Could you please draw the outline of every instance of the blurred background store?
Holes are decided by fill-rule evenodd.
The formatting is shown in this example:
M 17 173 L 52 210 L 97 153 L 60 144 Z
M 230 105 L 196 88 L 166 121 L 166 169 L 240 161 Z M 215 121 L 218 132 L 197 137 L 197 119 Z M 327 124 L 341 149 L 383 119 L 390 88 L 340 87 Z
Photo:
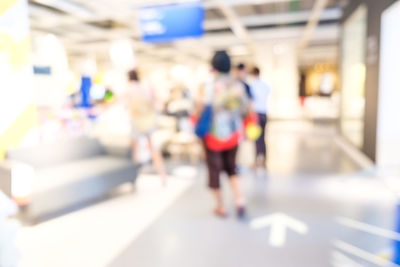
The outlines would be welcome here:
M 400 236 L 396 230 L 396 210 L 400 188 L 400 74 L 400 2 L 395 0 L 205 0 L 201 1 L 145 0 L 0 0 L 0 267 L 33 266 L 263 266 L 295 266 L 365 266 L 399 266 L 400 262 Z M 311 238 L 303 244 L 299 238 L 280 252 L 267 247 L 268 235 L 263 246 L 253 230 L 248 233 L 231 221 L 220 239 L 214 241 L 222 251 L 219 256 L 207 250 L 207 240 L 193 234 L 197 230 L 205 235 L 225 226 L 205 216 L 207 207 L 200 207 L 194 197 L 207 204 L 208 199 L 204 187 L 203 149 L 194 132 L 193 114 L 198 91 L 210 78 L 210 59 L 216 50 L 225 50 L 232 56 L 233 65 L 260 66 L 262 77 L 272 89 L 268 104 L 268 172 L 260 175 L 251 171 L 253 144 L 244 142 L 238 157 L 250 206 L 255 217 L 283 210 L 308 221 Z M 130 146 L 130 117 L 116 100 L 125 94 L 128 70 L 138 68 L 143 84 L 150 88 L 159 119 L 153 140 L 164 156 L 171 181 L 166 189 L 159 188 L 153 169 L 146 165 L 138 178 L 138 193 L 126 186 L 126 174 L 131 172 L 133 181 L 137 171 L 125 158 Z M 236 242 L 235 235 L 243 238 L 246 249 L 223 247 Z M 337 222 L 337 216 L 350 217 L 359 223 Z M 190 236 L 198 238 L 201 246 L 190 242 Z M 193 250 L 202 251 L 204 258 L 194 254 Z M 144 162 L 150 156 L 143 147 Z M 199 215 L 183 204 L 192 205 Z M 159 241 L 162 248 L 151 248 Z M 319 205 L 310 200 L 321 199 Z

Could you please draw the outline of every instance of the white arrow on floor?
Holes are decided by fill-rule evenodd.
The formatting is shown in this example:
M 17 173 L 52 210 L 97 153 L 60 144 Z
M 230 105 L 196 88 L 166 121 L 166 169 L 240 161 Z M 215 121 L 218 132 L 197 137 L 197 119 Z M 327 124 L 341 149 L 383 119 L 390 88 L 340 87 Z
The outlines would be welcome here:
M 286 240 L 286 232 L 288 228 L 300 234 L 305 235 L 308 231 L 308 226 L 304 223 L 300 221 L 286 215 L 282 213 L 276 213 L 274 214 L 255 219 L 251 221 L 250 226 L 253 229 L 260 229 L 265 228 L 271 226 L 271 229 L 269 241 L 271 246 L 277 247 L 281 247 L 285 244 Z

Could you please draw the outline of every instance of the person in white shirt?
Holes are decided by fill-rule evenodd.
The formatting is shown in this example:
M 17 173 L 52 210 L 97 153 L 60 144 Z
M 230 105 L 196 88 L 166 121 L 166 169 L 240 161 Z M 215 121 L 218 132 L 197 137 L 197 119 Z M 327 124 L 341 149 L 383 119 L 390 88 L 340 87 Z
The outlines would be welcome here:
M 269 85 L 260 79 L 260 72 L 259 68 L 255 67 L 250 71 L 253 81 L 251 84 L 252 102 L 252 106 L 253 110 L 257 113 L 258 117 L 258 123 L 262 130 L 262 134 L 260 136 L 256 141 L 256 158 L 255 167 L 266 167 L 266 157 L 267 155 L 265 139 L 265 133 L 267 121 L 267 107 L 268 99 L 271 89 Z

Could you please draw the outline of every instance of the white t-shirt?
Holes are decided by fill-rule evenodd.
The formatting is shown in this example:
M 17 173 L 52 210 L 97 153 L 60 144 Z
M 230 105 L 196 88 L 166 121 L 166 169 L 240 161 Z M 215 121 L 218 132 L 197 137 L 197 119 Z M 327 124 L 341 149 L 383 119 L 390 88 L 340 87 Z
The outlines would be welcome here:
M 271 90 L 270 86 L 258 78 L 253 81 L 251 85 L 251 90 L 253 98 L 252 101 L 254 110 L 258 113 L 265 114 L 267 114 L 268 109 L 267 108 L 269 94 L 270 94 Z

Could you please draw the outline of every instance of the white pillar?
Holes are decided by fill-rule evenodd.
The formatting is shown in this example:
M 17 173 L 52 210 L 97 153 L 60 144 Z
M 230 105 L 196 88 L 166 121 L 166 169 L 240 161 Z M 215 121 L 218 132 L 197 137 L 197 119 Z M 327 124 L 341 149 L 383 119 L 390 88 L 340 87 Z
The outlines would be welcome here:
M 16 1 L 0 1 L 0 82 L 1 80 L 0 92 L 0 161 L 4 156 L 5 151 L 10 148 L 19 145 L 25 140 L 27 136 L 37 124 L 36 109 L 33 103 L 32 71 L 30 51 L 28 5 L 26 0 L 18 0 Z
M 298 81 L 298 65 L 296 43 L 282 43 L 280 44 L 274 44 L 258 45 L 256 48 L 255 62 L 260 67 L 262 74 L 262 78 L 269 83 L 272 88 L 272 90 L 269 102 L 269 113 L 270 117 L 281 118 L 295 118 L 300 116 L 301 112 L 298 99 L 299 86 Z
M 33 49 L 32 57 L 34 66 L 43 67 L 48 67 L 51 73 L 47 74 L 38 74 L 34 75 L 35 101 L 38 107 L 48 107 L 56 109 L 62 107 L 68 96 L 68 91 L 67 89 L 71 78 L 68 63 L 67 53 L 65 48 L 59 39 L 53 34 L 37 34 L 32 36 L 33 42 Z

